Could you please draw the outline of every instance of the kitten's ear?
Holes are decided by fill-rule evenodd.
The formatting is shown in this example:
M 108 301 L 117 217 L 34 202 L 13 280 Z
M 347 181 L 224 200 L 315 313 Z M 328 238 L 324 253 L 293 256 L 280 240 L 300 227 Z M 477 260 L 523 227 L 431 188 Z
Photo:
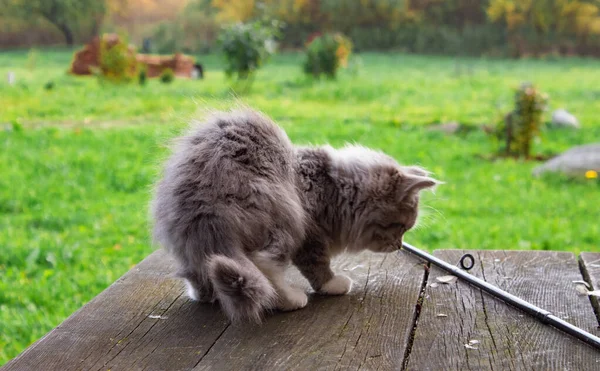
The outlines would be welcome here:
M 418 166 L 405 166 L 402 168 L 404 172 L 409 174 L 426 177 L 430 175 L 431 173 L 423 168 L 422 168 Z
M 402 179 L 402 188 L 405 195 L 410 194 L 415 194 L 425 189 L 432 188 L 441 183 L 441 182 L 427 176 L 424 176 L 408 174 Z

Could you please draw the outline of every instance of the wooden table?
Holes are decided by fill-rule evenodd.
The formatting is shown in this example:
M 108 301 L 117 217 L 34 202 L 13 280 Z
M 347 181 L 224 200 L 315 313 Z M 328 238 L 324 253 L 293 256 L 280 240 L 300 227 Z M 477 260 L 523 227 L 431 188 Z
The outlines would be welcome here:
M 154 253 L 60 325 L 5 366 L 2 370 L 232 370 L 313 369 L 453 370 L 600 370 L 600 352 L 578 340 L 543 324 L 460 280 L 449 284 L 438 284 L 435 278 L 447 274 L 436 267 L 429 268 L 417 258 L 405 252 L 383 255 L 366 253 L 337 260 L 336 270 L 352 277 L 356 283 L 348 296 L 324 297 L 312 295 L 307 308 L 294 312 L 273 314 L 261 325 L 232 326 L 224 317 L 216 305 L 193 303 L 184 296 L 182 283 L 171 276 L 174 264 L 160 251 Z M 583 253 L 580 257 L 564 252 L 469 251 L 476 259 L 472 273 L 596 335 L 600 335 L 597 300 L 578 293 L 572 281 L 583 280 L 600 289 L 600 254 Z M 449 262 L 457 263 L 464 251 L 438 250 L 435 255 Z M 288 278 L 309 289 L 296 270 Z

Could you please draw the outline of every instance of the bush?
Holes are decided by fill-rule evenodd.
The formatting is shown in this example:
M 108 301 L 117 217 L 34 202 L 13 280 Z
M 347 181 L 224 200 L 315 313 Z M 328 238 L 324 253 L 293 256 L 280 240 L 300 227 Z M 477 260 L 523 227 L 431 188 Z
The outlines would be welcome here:
M 147 82 L 147 72 L 146 68 L 141 68 L 138 75 L 138 81 L 139 85 L 144 86 Z
M 136 59 L 136 53 L 134 49 L 130 47 L 125 39 L 121 38 L 111 38 L 106 36 L 102 38 L 100 45 L 100 64 L 98 74 L 109 81 L 117 83 L 125 83 L 133 81 L 137 75 L 138 65 Z
M 513 110 L 507 114 L 500 124 L 498 132 L 499 136 L 504 142 L 504 146 L 503 150 L 508 156 L 529 158 L 531 154 L 531 145 L 535 137 L 539 135 L 542 122 L 542 115 L 546 108 L 548 99 L 547 95 L 538 91 L 535 86 L 529 83 L 524 83 L 515 91 L 515 106 Z
M 174 22 L 165 22 L 158 25 L 155 29 L 151 38 L 151 52 L 154 52 L 162 54 L 169 54 L 182 51 L 182 41 L 184 37 L 183 30 L 180 23 Z
M 55 85 L 54 81 L 50 80 L 44 84 L 44 89 L 48 91 L 53 90 L 55 86 Z
M 304 65 L 304 72 L 318 78 L 323 74 L 331 78 L 335 78 L 339 66 L 346 67 L 350 55 L 352 50 L 352 42 L 346 37 L 339 33 L 328 33 L 326 34 L 317 36 L 310 40 L 307 46 L 306 53 L 306 59 Z
M 225 71 L 228 77 L 236 75 L 238 79 L 246 79 L 254 74 L 254 72 L 264 64 L 270 55 L 275 52 L 275 38 L 279 32 L 279 25 L 275 20 L 270 24 L 266 24 L 261 22 L 245 23 L 239 23 L 224 28 L 219 36 L 219 42 L 226 61 L 226 67 Z
M 211 0 L 191 0 L 179 14 L 173 19 L 167 20 L 161 23 L 152 31 L 151 38 L 151 53 L 170 54 L 181 52 L 189 54 L 207 53 L 213 51 L 216 43 L 216 39 L 220 29 L 220 22 L 215 16 L 216 11 L 211 5 Z
M 166 84 L 170 83 L 175 79 L 175 75 L 172 69 L 171 68 L 167 68 L 163 70 L 160 76 L 160 80 L 161 82 Z

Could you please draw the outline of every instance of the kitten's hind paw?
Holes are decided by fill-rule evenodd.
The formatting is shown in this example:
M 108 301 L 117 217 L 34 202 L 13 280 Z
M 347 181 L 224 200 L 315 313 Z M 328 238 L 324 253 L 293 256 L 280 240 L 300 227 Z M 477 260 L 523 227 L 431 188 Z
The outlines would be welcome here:
M 212 287 L 204 288 L 199 288 L 195 286 L 189 281 L 185 278 L 184 280 L 186 287 L 186 291 L 189 298 L 193 301 L 204 303 L 214 302 L 215 300 Z
M 277 308 L 282 311 L 291 311 L 303 308 L 308 304 L 308 298 L 305 292 L 302 290 L 294 288 L 290 288 L 284 293 L 280 293 L 280 297 L 279 302 Z
M 319 291 L 319 293 L 329 295 L 343 295 L 348 293 L 351 289 L 352 285 L 352 281 L 349 277 L 342 275 L 335 275 L 333 278 L 323 285 Z

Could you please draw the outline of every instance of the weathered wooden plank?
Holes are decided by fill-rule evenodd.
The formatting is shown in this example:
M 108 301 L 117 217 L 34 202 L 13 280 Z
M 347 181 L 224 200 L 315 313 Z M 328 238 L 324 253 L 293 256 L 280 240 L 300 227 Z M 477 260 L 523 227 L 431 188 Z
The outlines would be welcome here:
M 233 326 L 228 328 L 198 365 L 195 370 L 248 369 L 260 370 L 281 369 L 314 370 L 319 369 L 397 369 L 401 367 L 413 324 L 417 300 L 423 283 L 425 272 L 423 264 L 413 257 L 402 252 L 386 255 L 365 253 L 352 257 L 344 257 L 336 263 L 335 270 L 351 276 L 355 282 L 353 289 L 348 296 L 332 297 L 311 296 L 308 307 L 295 312 L 274 314 L 261 326 Z M 296 275 L 295 282 L 302 282 Z
M 600 253 L 581 253 L 580 258 L 580 263 L 583 274 L 586 281 L 592 286 L 592 290 L 600 290 Z M 590 296 L 590 301 L 596 316 L 600 325 L 600 301 L 598 297 L 594 296 Z
M 469 285 L 460 281 L 447 285 L 440 284 L 435 287 L 431 287 L 438 276 L 448 274 L 433 266 L 430 273 L 413 345 L 408 358 L 407 370 L 472 370 L 502 370 L 509 369 L 538 370 L 586 370 L 600 368 L 600 352 L 582 342 L 546 325 Z M 596 317 L 590 312 L 588 299 L 577 294 L 572 281 L 582 279 L 576 258 L 572 253 L 557 252 L 467 251 L 475 256 L 476 264 L 471 273 L 556 315 L 598 336 Z M 434 252 L 436 256 L 450 262 L 458 262 L 464 251 L 446 250 Z M 468 349 L 465 345 L 471 340 L 478 340 L 478 344 L 471 344 L 475 349 Z
M 168 370 L 191 369 L 210 348 L 226 327 L 228 323 L 217 308 L 209 305 L 198 305 L 190 302 L 181 295 L 183 291 L 181 283 L 171 276 L 174 264 L 161 250 L 151 255 L 60 325 L 5 366 L 2 370 L 130 370 L 147 368 Z

